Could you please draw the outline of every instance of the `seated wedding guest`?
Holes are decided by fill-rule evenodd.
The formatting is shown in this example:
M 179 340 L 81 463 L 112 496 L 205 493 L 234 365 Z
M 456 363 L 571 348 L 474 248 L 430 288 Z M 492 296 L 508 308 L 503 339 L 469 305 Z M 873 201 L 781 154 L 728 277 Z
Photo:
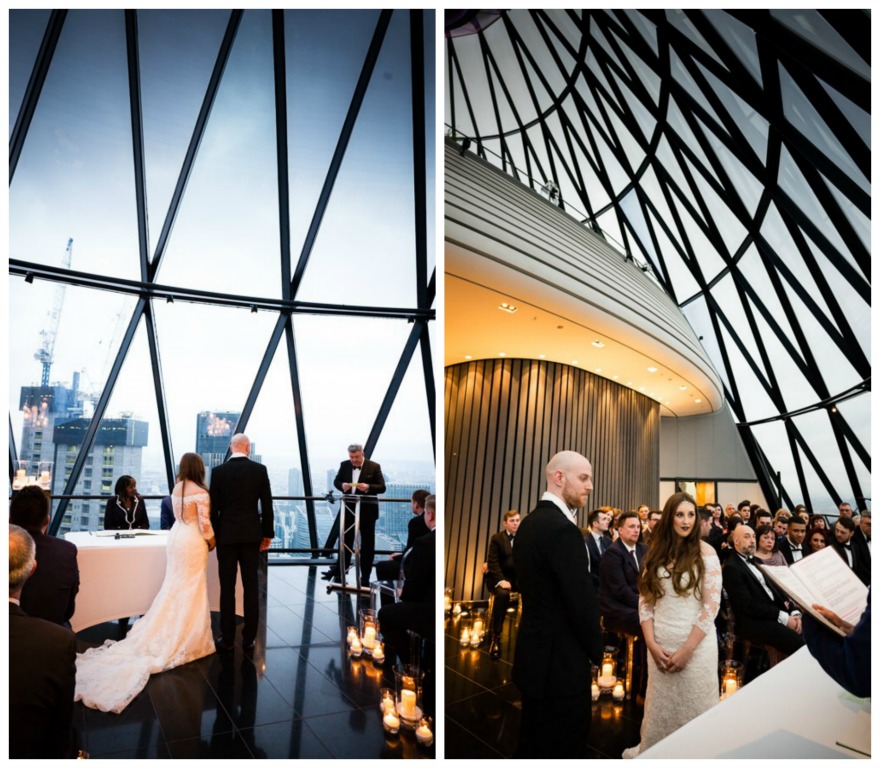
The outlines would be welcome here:
M 840 517 L 836 522 L 833 530 L 834 540 L 831 545 L 840 555 L 862 582 L 866 584 L 870 584 L 870 561 L 861 556 L 858 550 L 854 548 L 851 540 L 855 534 L 856 526 L 851 517 Z
M 870 586 L 871 566 L 871 510 L 861 510 L 859 521 L 851 541 L 853 547 L 860 562 L 867 565 L 863 569 L 867 579 L 866 584 Z
M 871 593 L 869 588 L 866 609 L 855 626 L 845 621 L 829 609 L 816 604 L 812 606 L 820 614 L 846 633 L 845 638 L 838 635 L 807 614 L 804 617 L 804 638 L 811 653 L 817 660 L 825 672 L 852 695 L 863 698 L 871 696 Z
M 851 505 L 847 502 L 841 502 L 838 506 L 839 515 L 842 519 L 844 517 L 849 518 L 853 518 L 853 511 Z
M 762 561 L 764 565 L 773 566 L 781 566 L 786 565 L 786 560 L 782 553 L 775 550 L 777 543 L 777 538 L 772 528 L 769 525 L 763 524 L 758 526 L 755 532 L 756 546 L 754 556 Z
M 737 515 L 728 518 L 728 535 L 721 545 L 721 549 L 720 560 L 723 566 L 733 549 L 733 533 L 737 527 L 743 524 L 742 519 Z
M 758 509 L 753 516 L 755 530 L 762 525 L 767 525 L 772 527 L 773 519 L 769 511 L 762 509 Z
M 658 522 L 659 522 L 662 516 L 662 511 L 658 510 L 649 510 L 647 521 L 647 526 L 644 532 L 643 541 L 646 545 L 650 545 L 651 538 Z
M 416 540 L 430 532 L 423 518 L 425 500 L 429 495 L 428 490 L 418 489 L 411 494 L 411 508 L 413 516 L 408 523 L 408 535 L 403 551 L 392 554 L 389 559 L 376 563 L 375 567 L 377 579 L 384 581 L 393 581 L 401 578 L 401 564 L 403 555 L 411 548 Z
M 728 520 L 735 515 L 737 515 L 737 507 L 731 503 L 728 503 L 725 508 L 725 516 Z
M 613 542 L 612 536 L 609 530 L 612 520 L 612 512 L 610 508 L 604 507 L 592 510 L 588 515 L 587 523 L 589 527 L 583 532 L 590 559 L 590 571 L 594 589 L 598 592 L 600 576 L 599 571 L 599 563 L 604 553 Z
M 160 529 L 165 530 L 170 530 L 175 523 L 171 497 L 170 495 L 162 499 L 160 507 Z
M 726 533 L 726 519 L 723 513 L 722 505 L 716 503 L 715 504 L 707 505 L 713 512 L 713 525 L 718 528 L 724 533 Z
M 722 530 L 713 524 L 714 511 L 711 504 L 700 509 L 701 533 L 701 538 L 716 550 L 716 553 L 720 555 L 721 545 L 724 535 Z
M 778 541 L 786 536 L 790 518 L 789 514 L 782 514 L 781 509 L 774 519 L 773 524 L 773 529 Z
M 22 527 L 10 524 L 9 547 L 9 758 L 66 758 L 74 756 L 72 725 L 75 683 L 76 638 L 72 632 L 56 624 L 27 615 L 19 604 L 22 588 L 36 568 L 36 547 L 32 538 Z
M 149 529 L 150 525 L 143 498 L 136 492 L 136 481 L 132 476 L 122 475 L 117 481 L 115 487 L 115 496 L 108 501 L 104 518 L 104 530 L 112 530 Z
M 739 503 L 737 510 L 737 514 L 743 523 L 749 524 L 752 515 L 751 502 L 748 500 L 744 500 Z
M 811 517 L 808 511 L 804 505 L 797 505 L 794 512 L 795 516 L 798 516 L 802 518 L 807 526 L 809 526 Z
M 810 530 L 820 528 L 824 530 L 828 530 L 828 526 L 824 516 L 820 514 L 810 515 L 810 520 L 808 526 Z
M 821 528 L 811 530 L 805 541 L 804 548 L 805 556 L 815 553 L 828 546 L 828 536 L 826 531 Z
M 47 493 L 35 486 L 28 486 L 16 493 L 11 500 L 9 510 L 10 522 L 26 530 L 32 538 L 36 547 L 36 559 L 41 565 L 27 581 L 22 590 L 20 604 L 28 616 L 39 618 L 70 628 L 70 619 L 73 615 L 80 582 L 76 546 L 71 542 L 47 534 L 50 518 L 50 501 Z
M 646 528 L 647 524 L 648 515 L 650 511 L 649 505 L 645 504 L 640 504 L 637 509 L 637 512 L 642 528 Z
M 490 658 L 499 658 L 501 653 L 501 635 L 503 624 L 510 602 L 510 593 L 517 590 L 516 574 L 513 558 L 513 548 L 515 535 L 520 523 L 520 516 L 518 510 L 508 510 L 504 516 L 503 524 L 504 530 L 496 533 L 491 537 L 487 556 L 487 570 L 484 576 L 484 585 L 494 596 L 492 615 L 492 636 L 489 651 Z
M 599 567 L 600 573 L 600 585 L 598 593 L 600 612 L 605 621 L 605 629 L 640 636 L 641 628 L 638 613 L 638 579 L 641 572 L 647 546 L 638 542 L 640 524 L 637 514 L 633 512 L 623 512 L 618 520 L 619 539 L 609 546 L 602 556 Z
M 797 516 L 791 518 L 787 528 L 787 534 L 777 541 L 777 552 L 782 554 L 787 564 L 790 565 L 802 559 L 806 554 L 804 543 L 806 536 L 806 525 L 801 517 Z
M 792 654 L 804 644 L 801 635 L 801 618 L 799 610 L 791 610 L 785 598 L 757 568 L 754 558 L 756 546 L 755 533 L 748 525 L 739 525 L 733 533 L 734 553 L 730 555 L 722 570 L 724 587 L 734 614 L 737 637 L 742 639 L 769 645 L 786 655 Z
M 434 636 L 435 614 L 435 589 L 436 525 L 435 496 L 429 494 L 425 503 L 424 520 L 429 529 L 429 533 L 419 538 L 403 558 L 404 581 L 399 602 L 381 607 L 378 617 L 381 631 L 390 650 L 406 663 L 410 662 L 410 638 L 407 631 L 411 631 L 432 642 Z

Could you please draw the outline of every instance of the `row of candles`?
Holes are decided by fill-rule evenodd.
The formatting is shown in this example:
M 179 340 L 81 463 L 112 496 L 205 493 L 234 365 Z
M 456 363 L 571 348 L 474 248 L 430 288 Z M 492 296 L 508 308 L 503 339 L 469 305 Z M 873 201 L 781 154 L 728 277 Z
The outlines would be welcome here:
M 28 474 L 29 466 L 30 462 L 26 460 L 18 460 L 12 483 L 12 490 L 17 491 L 27 486 L 37 485 L 44 490 L 50 490 L 51 486 L 53 462 L 49 461 L 40 462 L 39 467 L 35 474 Z
M 380 708 L 383 719 L 383 727 L 388 734 L 397 734 L 402 726 L 414 730 L 418 744 L 428 747 L 433 743 L 432 721 L 430 717 L 425 717 L 419 702 L 423 674 L 409 665 L 399 665 L 394 667 L 395 689 L 382 688 L 380 694 Z M 380 665 L 385 661 L 384 644 L 381 639 L 377 610 L 372 609 L 361 609 L 358 613 L 358 626 L 348 626 L 347 643 L 350 657 L 356 659 L 363 655 L 370 656 L 375 664 Z

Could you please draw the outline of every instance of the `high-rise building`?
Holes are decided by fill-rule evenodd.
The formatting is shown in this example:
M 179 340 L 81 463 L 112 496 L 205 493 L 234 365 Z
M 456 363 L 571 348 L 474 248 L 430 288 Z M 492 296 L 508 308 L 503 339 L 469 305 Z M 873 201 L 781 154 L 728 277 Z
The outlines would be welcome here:
M 304 485 L 302 471 L 297 468 L 291 468 L 288 473 L 288 490 L 287 495 L 292 496 L 304 496 Z
M 29 462 L 27 475 L 35 475 L 40 461 L 54 461 L 54 453 L 53 432 L 55 425 L 83 415 L 83 403 L 81 395 L 78 391 L 79 373 L 75 372 L 73 376 L 73 383 L 71 387 L 57 383 L 50 386 L 26 386 L 21 388 L 19 405 L 23 419 L 19 459 Z
M 73 495 L 113 495 L 116 480 L 122 475 L 129 475 L 137 479 L 141 472 L 142 450 L 148 443 L 148 422 L 134 419 L 130 414 L 117 418 L 103 419 L 98 428 L 92 448 L 86 458 L 82 473 L 73 491 Z M 90 422 L 87 418 L 75 418 L 55 425 L 53 432 L 54 454 L 53 495 L 62 493 L 69 478 Z M 70 531 L 101 529 L 105 502 L 96 500 L 72 500 L 67 507 L 58 534 Z M 157 518 L 153 527 L 159 527 Z
M 234 428 L 241 416 L 241 412 L 224 412 L 204 411 L 197 415 L 196 451 L 202 458 L 205 464 L 207 478 L 209 478 L 211 468 L 223 463 Z
M 398 501 L 381 504 L 380 516 L 376 526 L 377 536 L 381 533 L 387 542 L 387 548 L 402 550 L 405 546 L 408 534 L 408 525 L 412 515 L 412 508 L 411 501 Z M 406 483 L 387 483 L 385 496 L 390 498 L 411 499 L 413 492 L 419 489 L 427 490 L 434 494 L 434 486 L 433 482 L 420 484 Z

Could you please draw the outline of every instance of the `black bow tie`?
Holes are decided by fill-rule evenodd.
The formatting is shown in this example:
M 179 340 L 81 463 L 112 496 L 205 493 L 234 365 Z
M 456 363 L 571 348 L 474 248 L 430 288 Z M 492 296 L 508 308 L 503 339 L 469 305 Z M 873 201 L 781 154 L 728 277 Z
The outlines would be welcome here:
M 851 549 L 852 544 L 846 543 L 846 544 L 842 544 L 842 548 L 843 547 L 847 549 Z
M 802 547 L 798 546 L 791 546 L 791 551 L 800 551 Z
M 752 556 L 752 557 L 747 558 L 747 562 L 750 564 L 754 565 L 763 564 L 762 560 L 756 557 Z

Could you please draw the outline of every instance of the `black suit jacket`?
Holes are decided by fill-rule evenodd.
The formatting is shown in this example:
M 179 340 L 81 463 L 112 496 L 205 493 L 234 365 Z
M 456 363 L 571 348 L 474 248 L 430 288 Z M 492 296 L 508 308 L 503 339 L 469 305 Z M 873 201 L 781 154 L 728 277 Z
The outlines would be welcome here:
M 638 626 L 638 582 L 647 547 L 641 543 L 636 543 L 636 552 L 639 563 L 638 570 L 631 555 L 621 541 L 617 540 L 605 552 L 600 563 L 600 587 L 598 595 L 600 609 L 606 625 L 610 628 L 633 622 Z
M 523 696 L 540 699 L 552 696 L 588 696 L 591 682 L 591 663 L 600 663 L 604 649 L 598 604 L 588 569 L 584 540 L 580 531 L 553 502 L 542 500 L 532 512 L 524 518 L 518 530 L 513 554 L 523 609 L 516 646 L 513 679 Z
M 871 580 L 871 552 L 868 546 L 867 540 L 858 526 L 851 540 L 854 550 L 857 554 L 858 569 L 856 572 L 859 577 L 866 585 L 870 586 Z
M 411 550 L 406 554 L 403 565 L 404 583 L 401 595 L 401 602 L 413 602 L 433 604 L 435 597 L 435 574 L 436 540 L 435 530 L 416 540 Z
M 510 582 L 513 590 L 517 589 L 516 573 L 513 556 L 513 551 L 507 531 L 503 530 L 492 535 L 490 541 L 487 556 L 487 572 L 483 579 L 486 588 L 492 591 L 500 581 L 506 580 Z
M 866 585 L 870 585 L 870 560 L 865 558 L 856 544 L 854 535 L 850 540 L 853 562 L 852 569 L 856 576 Z M 835 540 L 831 545 L 837 552 L 847 565 L 848 563 L 845 548 Z M 833 532 L 830 537 L 834 538 Z M 865 546 L 866 551 L 868 546 Z
M 210 485 L 211 521 L 218 545 L 259 543 L 262 538 L 274 538 L 274 520 L 271 489 L 266 467 L 245 457 L 234 457 L 212 469 Z
M 129 530 L 129 526 L 126 520 L 126 512 L 119 505 L 117 501 L 117 497 L 114 496 L 109 499 L 105 509 L 104 524 L 104 530 Z M 150 525 L 146 510 L 145 503 L 142 497 L 137 496 L 134 514 L 132 529 L 149 529 Z
M 777 550 L 781 552 L 787 564 L 790 565 L 794 563 L 793 555 L 790 541 L 787 536 L 784 536 L 777 541 Z M 807 549 L 805 543 L 802 543 L 801 548 L 802 558 L 807 555 Z
M 589 553 L 590 565 L 590 570 L 594 591 L 598 594 L 600 582 L 600 563 L 602 556 L 595 539 L 590 528 L 580 529 L 587 547 Z M 606 552 L 613 542 L 611 536 L 604 534 L 602 535 L 606 540 Z
M 405 550 L 410 549 L 418 539 L 430 532 L 430 530 L 425 522 L 423 513 L 413 517 L 408 524 L 408 535 Z
M 385 492 L 386 487 L 380 464 L 366 459 L 362 465 L 358 483 L 367 483 L 369 487 L 365 493 L 359 490 L 353 492 L 357 495 L 367 495 L 376 496 Z M 334 481 L 334 488 L 343 492 L 342 483 L 352 483 L 353 467 L 351 460 L 346 460 L 341 463 Z M 368 499 L 363 499 L 360 505 L 360 518 L 375 521 L 379 516 L 379 505 L 377 501 Z
M 21 596 L 21 607 L 28 616 L 47 620 L 56 624 L 69 626 L 69 621 L 75 611 L 75 599 L 79 589 L 80 580 L 77 559 L 77 548 L 72 542 L 40 533 L 32 533 L 36 548 L 37 568 L 24 585 Z
M 11 758 L 63 758 L 72 756 L 73 743 L 71 727 L 74 703 L 76 643 L 74 634 L 69 630 L 41 619 L 30 617 L 17 605 L 9 603 L 9 753 Z
M 735 621 L 735 635 L 745 639 L 768 644 L 790 654 L 804 643 L 802 638 L 792 630 L 779 623 L 779 611 L 789 611 L 780 594 L 767 579 L 768 584 L 775 597 L 771 599 L 741 557 L 735 551 L 730 554 L 722 570 L 723 576 L 723 585 L 734 613 Z

